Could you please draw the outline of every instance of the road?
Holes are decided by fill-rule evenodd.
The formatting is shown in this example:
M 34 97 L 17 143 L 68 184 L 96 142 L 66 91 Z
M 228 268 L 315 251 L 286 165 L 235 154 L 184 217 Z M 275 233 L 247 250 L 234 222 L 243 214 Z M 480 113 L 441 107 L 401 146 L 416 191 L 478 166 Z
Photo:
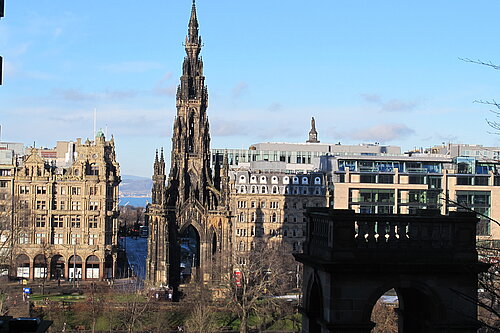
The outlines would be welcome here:
M 120 244 L 125 250 L 127 255 L 129 266 L 132 270 L 134 275 L 141 279 L 145 279 L 146 273 L 147 242 L 149 240 L 146 238 L 139 238 L 126 237 L 121 239 L 120 240 Z

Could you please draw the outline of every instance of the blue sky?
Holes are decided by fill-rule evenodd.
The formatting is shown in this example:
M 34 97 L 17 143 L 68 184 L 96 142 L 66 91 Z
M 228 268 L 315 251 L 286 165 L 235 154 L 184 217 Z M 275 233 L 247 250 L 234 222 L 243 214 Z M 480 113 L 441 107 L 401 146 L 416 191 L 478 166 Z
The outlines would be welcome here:
M 499 136 L 491 134 L 485 119 L 493 117 L 488 107 L 472 101 L 500 99 L 500 72 L 487 67 L 463 62 L 459 58 L 478 59 L 500 63 L 500 52 L 498 16 L 500 1 L 450 1 L 265 0 L 240 1 L 228 0 L 198 0 L 197 5 L 200 30 L 205 46 L 202 51 L 209 94 L 212 147 L 246 148 L 255 142 L 274 141 L 302 142 L 306 140 L 311 116 L 315 116 L 320 141 L 350 144 L 372 142 L 399 145 L 406 149 L 436 145 L 444 141 L 500 146 Z M 3 140 L 53 147 L 56 141 L 92 137 L 93 111 L 97 107 L 97 124 L 115 136 L 122 173 L 150 177 L 155 149 L 163 146 L 170 153 L 172 123 L 175 112 L 175 93 L 184 54 L 182 43 L 186 34 L 191 4 L 190 0 L 103 1 L 29 0 L 6 0 L 6 17 L 0 21 L 0 53 L 4 58 L 4 85 L 0 87 L 0 122 Z

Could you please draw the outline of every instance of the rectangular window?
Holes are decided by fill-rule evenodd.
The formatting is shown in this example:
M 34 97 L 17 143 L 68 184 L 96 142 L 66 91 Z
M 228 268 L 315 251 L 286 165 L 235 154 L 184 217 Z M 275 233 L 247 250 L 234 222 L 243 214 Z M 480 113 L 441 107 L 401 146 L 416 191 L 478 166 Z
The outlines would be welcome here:
M 59 193 L 62 195 L 66 195 L 66 186 L 61 186 L 59 189 Z
M 63 244 L 63 236 L 65 236 L 61 233 L 55 233 L 54 235 L 54 239 L 53 244 L 57 244 L 59 245 Z
M 76 245 L 81 244 L 81 235 L 79 234 L 71 234 L 71 245 Z
M 73 215 L 75 216 L 71 216 L 71 227 L 74 228 L 80 228 L 81 226 L 81 216 L 77 215 Z
M 78 187 L 73 186 L 72 188 L 71 186 L 71 195 L 80 195 L 81 193 L 81 189 L 82 188 Z
M 421 175 L 410 175 L 409 178 L 409 184 L 425 184 L 425 176 Z
M 37 215 L 36 217 L 35 224 L 37 228 L 42 228 L 46 226 L 46 215 Z
M 28 244 L 29 242 L 29 238 L 27 233 L 20 233 L 19 236 L 19 244 Z
M 96 186 L 91 186 L 89 189 L 89 195 L 97 195 L 98 193 L 98 187 Z
M 11 170 L 9 169 L 0 169 L 0 176 L 11 176 Z
M 6 188 L 8 187 L 8 183 L 10 182 L 4 180 L 0 180 L 0 188 Z
M 428 182 L 429 188 L 434 189 L 441 189 L 441 176 L 429 176 L 428 178 Z
M 394 175 L 383 174 L 379 174 L 378 177 L 378 183 L 390 184 L 394 183 Z
M 64 210 L 66 209 L 66 205 L 65 201 L 60 201 L 59 206 L 59 210 Z
M 97 241 L 98 235 L 94 234 L 90 234 L 88 240 L 88 245 L 97 245 Z
M 99 203 L 94 201 L 91 201 L 89 205 L 89 210 L 94 211 L 98 210 L 99 208 Z
M 488 186 L 489 178 L 490 177 L 474 177 L 474 185 L 479 186 Z
M 64 221 L 64 217 L 60 215 L 54 215 L 52 218 L 52 227 L 55 228 L 63 228 Z
M 71 201 L 71 210 L 76 211 L 81 210 L 81 202 L 77 201 L 73 201 L 72 203 Z
M 35 236 L 35 243 L 38 244 L 43 244 L 45 241 L 45 234 L 43 233 L 36 233 Z
M 19 194 L 29 194 L 30 190 L 29 192 L 29 186 L 26 186 L 23 185 L 19 186 Z
M 88 224 L 89 228 L 98 228 L 98 220 L 97 216 L 89 216 L 88 220 Z
M 47 192 L 47 187 L 45 186 L 37 186 L 36 189 L 37 194 L 46 194 Z
M 361 174 L 360 177 L 360 183 L 376 183 L 376 175 L 372 174 Z
M 456 181 L 457 185 L 472 185 L 472 181 L 473 177 L 463 176 L 458 176 L 457 178 L 456 176 Z
M 46 208 L 46 201 L 36 201 L 36 209 L 39 210 L 45 210 Z

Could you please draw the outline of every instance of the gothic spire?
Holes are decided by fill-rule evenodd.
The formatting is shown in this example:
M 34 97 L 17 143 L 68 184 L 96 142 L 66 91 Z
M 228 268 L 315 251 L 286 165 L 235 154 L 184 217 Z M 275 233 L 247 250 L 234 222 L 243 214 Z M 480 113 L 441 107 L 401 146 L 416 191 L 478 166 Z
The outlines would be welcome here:
M 189 57 L 193 60 L 197 59 L 201 49 L 201 38 L 199 35 L 199 26 L 197 18 L 196 8 L 195 1 L 193 1 L 192 9 L 190 18 L 188 26 L 188 33 L 186 37 L 185 48 L 186 46 L 186 51 Z

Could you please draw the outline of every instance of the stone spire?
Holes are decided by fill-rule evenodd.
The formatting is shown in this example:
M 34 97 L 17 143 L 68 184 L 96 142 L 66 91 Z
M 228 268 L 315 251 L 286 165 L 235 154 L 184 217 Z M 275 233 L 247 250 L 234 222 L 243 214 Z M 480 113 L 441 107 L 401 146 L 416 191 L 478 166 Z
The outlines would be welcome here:
M 309 139 L 305 142 L 310 143 L 319 143 L 320 141 L 316 139 L 318 134 L 315 127 L 315 121 L 314 117 L 312 117 L 311 122 L 311 129 L 309 132 Z

